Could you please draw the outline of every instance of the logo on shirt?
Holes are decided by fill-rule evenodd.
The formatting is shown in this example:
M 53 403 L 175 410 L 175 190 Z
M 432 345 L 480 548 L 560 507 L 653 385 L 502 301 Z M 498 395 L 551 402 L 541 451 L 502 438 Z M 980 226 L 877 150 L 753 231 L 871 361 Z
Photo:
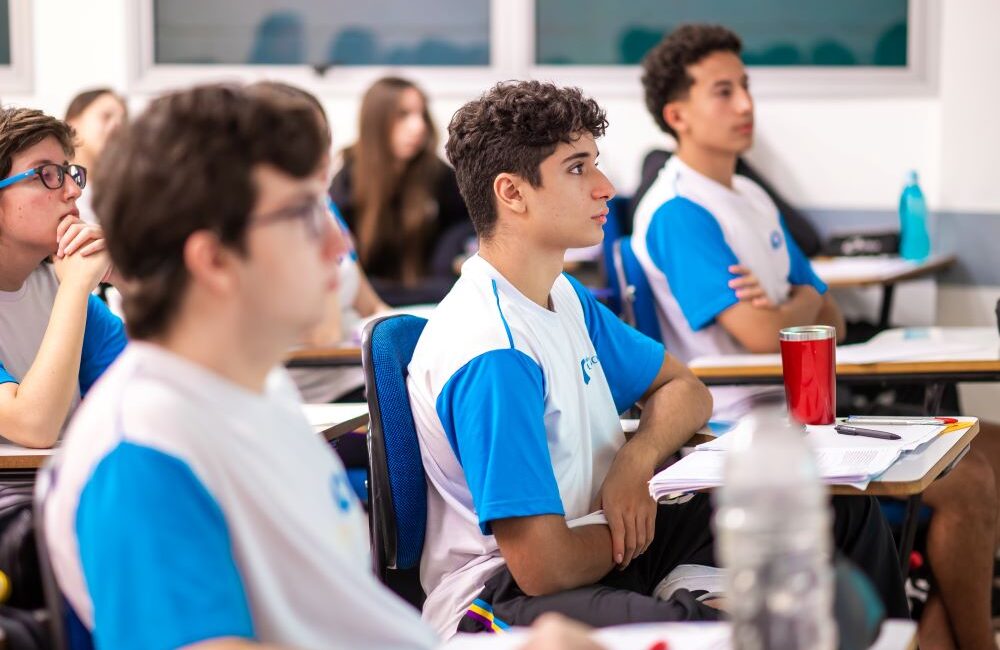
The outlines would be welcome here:
M 778 250 L 783 242 L 783 238 L 781 232 L 778 230 L 773 230 L 770 236 L 770 243 L 773 249 Z
M 345 513 L 350 510 L 352 501 L 354 497 L 352 488 L 345 474 L 341 472 L 332 475 L 331 480 L 331 488 L 334 501 L 340 510 Z
M 589 384 L 591 379 L 589 372 L 593 367 L 599 363 L 597 355 L 589 357 L 586 356 L 581 359 L 580 365 L 584 382 L 585 384 Z

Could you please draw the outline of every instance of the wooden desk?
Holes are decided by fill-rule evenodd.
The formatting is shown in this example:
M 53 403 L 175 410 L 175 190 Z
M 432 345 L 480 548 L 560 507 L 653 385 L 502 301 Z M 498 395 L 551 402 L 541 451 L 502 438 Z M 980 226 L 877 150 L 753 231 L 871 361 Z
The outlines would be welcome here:
M 922 500 L 922 494 L 934 481 L 946 474 L 967 454 L 972 440 L 980 431 L 978 422 L 968 429 L 942 435 L 918 452 L 908 454 L 898 460 L 863 492 L 849 486 L 834 486 L 831 491 L 835 494 L 863 494 L 901 498 L 907 502 L 898 547 L 901 574 L 906 578 L 909 570 L 909 560 L 913 547 Z
M 895 285 L 900 282 L 935 274 L 948 268 L 956 262 L 956 256 L 951 254 L 936 254 L 921 262 L 910 262 L 897 257 L 853 257 L 819 258 L 813 260 L 812 265 L 815 272 L 830 288 L 860 288 L 872 286 L 883 286 L 883 294 L 880 309 L 879 328 L 888 328 Z
M 978 422 L 970 428 L 938 436 L 935 440 L 919 451 L 907 454 L 898 460 L 876 480 L 871 482 L 866 490 L 862 491 L 850 486 L 831 486 L 831 493 L 841 495 L 856 495 L 863 494 L 875 496 L 909 497 L 920 494 L 958 462 L 967 452 L 971 442 L 979 432 L 980 428 Z
M 897 355 L 895 360 L 837 364 L 837 381 L 844 384 L 906 382 L 926 385 L 925 413 L 937 413 L 944 385 L 958 382 L 1000 382 L 1000 335 L 995 327 L 933 327 L 929 328 L 900 328 L 884 331 L 862 346 L 877 357 L 879 348 Z M 689 365 L 695 374 L 707 385 L 779 385 L 783 382 L 780 355 L 775 354 L 704 357 L 692 360 Z M 913 345 L 922 348 L 912 355 L 899 354 L 899 344 Z M 855 346 L 838 347 L 838 358 L 848 356 L 847 352 L 858 350 Z M 965 346 L 949 351 L 947 346 Z
M 366 403 L 345 403 L 343 404 L 307 404 L 303 406 L 307 416 L 316 433 L 322 434 L 328 441 L 367 425 L 369 418 Z M 32 449 L 9 443 L 0 443 L 0 480 L 8 481 L 12 479 L 32 479 L 36 470 L 41 467 L 53 452 L 53 449 Z
M 922 493 L 936 480 L 948 472 L 968 453 L 970 444 L 980 430 L 978 420 L 968 428 L 939 436 L 918 451 L 905 454 L 894 462 L 884 473 L 862 490 L 846 485 L 831 485 L 828 490 L 835 495 L 855 496 L 859 495 L 892 497 L 906 500 L 906 507 L 902 530 L 897 542 L 901 573 L 906 576 L 909 569 L 909 560 L 916 532 L 919 511 L 922 504 Z M 712 438 L 701 431 L 693 435 L 685 446 L 692 447 Z M 775 408 L 772 406 L 763 406 L 757 408 Z
M 9 443 L 0 443 L 0 474 L 5 476 L 11 472 L 16 473 L 17 470 L 38 470 L 52 453 L 53 449 L 32 449 Z
M 356 403 L 308 404 L 303 405 L 307 417 L 315 432 L 322 434 L 329 442 L 343 435 L 357 430 L 367 425 L 369 421 L 369 416 L 367 403 L 360 402 Z
M 350 366 L 360 366 L 362 362 L 362 353 L 360 348 L 352 347 L 327 347 L 311 348 L 303 347 L 291 351 L 285 362 L 286 367 L 293 368 L 324 368 Z

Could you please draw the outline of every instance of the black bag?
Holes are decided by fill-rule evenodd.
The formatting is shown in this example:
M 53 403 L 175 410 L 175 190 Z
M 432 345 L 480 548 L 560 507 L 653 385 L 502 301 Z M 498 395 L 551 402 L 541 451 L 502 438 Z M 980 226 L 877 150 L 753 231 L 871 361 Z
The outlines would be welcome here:
M 52 647 L 51 641 L 49 637 L 47 619 L 48 615 L 46 610 L 26 610 L 0 605 L 0 628 L 4 636 L 4 643 L 2 647 L 8 650 L 46 650 Z
M 10 591 L 5 604 L 0 606 L 0 628 L 4 636 L 4 647 L 10 650 L 40 650 L 51 647 L 48 624 L 48 614 L 45 608 L 42 583 L 34 533 L 33 508 L 33 484 L 8 484 L 0 486 L 0 569 L 6 576 L 9 583 Z
M 10 583 L 10 593 L 5 602 L 8 606 L 26 609 L 44 608 L 45 604 L 33 524 L 33 485 L 0 485 L 0 570 L 6 574 Z

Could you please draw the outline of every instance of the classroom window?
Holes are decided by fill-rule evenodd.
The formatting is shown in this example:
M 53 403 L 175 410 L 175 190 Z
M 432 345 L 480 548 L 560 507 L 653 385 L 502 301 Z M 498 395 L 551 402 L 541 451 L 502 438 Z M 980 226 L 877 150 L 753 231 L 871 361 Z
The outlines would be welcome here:
M 535 0 L 535 64 L 542 66 L 596 66 L 633 65 L 668 32 L 683 23 L 704 22 L 724 24 L 741 36 L 744 48 L 743 57 L 748 65 L 789 67 L 802 66 L 839 67 L 869 66 L 889 68 L 906 68 L 908 64 L 909 11 L 908 0 L 738 0 L 620 0 L 614 3 L 603 0 Z
M 742 37 L 757 96 L 832 97 L 922 94 L 936 92 L 940 15 L 939 0 L 587 0 L 331 0 L 137 0 L 134 46 L 137 63 L 133 91 L 156 93 L 181 84 L 236 78 L 252 79 L 277 73 L 269 67 L 280 65 L 283 79 L 311 88 L 321 95 L 359 96 L 379 76 L 397 73 L 412 79 L 436 97 L 466 98 L 479 94 L 488 83 L 504 79 L 538 78 L 581 87 L 603 97 L 641 98 L 639 60 L 662 35 L 683 22 L 710 21 L 727 25 Z M 20 33 L 14 22 L 10 37 L 16 42 Z M 32 0 L 7 0 L 14 7 Z
M 312 0 L 241 0 L 236 12 L 232 0 L 153 0 L 154 64 L 185 65 L 268 65 L 361 66 L 487 66 L 490 61 L 490 0 L 367 0 L 363 2 L 342 1 L 317 3 Z
M 10 9 L 8 0 L 0 0 L 0 65 L 5 66 L 9 66 L 11 62 L 10 31 Z
M 4 95 L 13 94 L 30 93 L 32 86 L 32 68 L 31 15 L 32 11 L 31 0 L 0 0 L 0 89 Z M 5 97 L 0 96 L 0 101 Z

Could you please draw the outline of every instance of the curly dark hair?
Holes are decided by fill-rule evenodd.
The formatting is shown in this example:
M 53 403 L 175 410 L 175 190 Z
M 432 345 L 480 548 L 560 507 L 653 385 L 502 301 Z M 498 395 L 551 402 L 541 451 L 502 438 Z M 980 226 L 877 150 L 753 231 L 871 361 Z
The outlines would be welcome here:
M 676 138 L 676 133 L 666 122 L 663 115 L 663 108 L 667 103 L 684 97 L 694 82 L 686 69 L 713 53 L 721 51 L 739 55 L 742 49 L 741 40 L 734 32 L 720 25 L 702 24 L 687 24 L 679 27 L 668 35 L 645 55 L 642 61 L 643 74 L 642 80 L 647 108 L 662 130 Z
M 302 178 L 314 173 L 328 144 L 312 105 L 304 99 L 220 84 L 203 86 L 168 94 L 154 100 L 135 121 L 122 127 L 109 141 L 95 178 L 93 205 L 103 224 L 112 261 L 127 282 L 123 305 L 130 336 L 144 340 L 164 333 L 171 323 L 185 291 L 189 277 L 183 261 L 183 249 L 190 234 L 203 229 L 214 232 L 221 242 L 242 253 L 251 212 L 258 196 L 251 174 L 256 165 L 270 164 L 292 177 Z
M 570 143 L 587 131 L 596 138 L 603 136 L 608 124 L 605 112 L 594 100 L 584 96 L 579 88 L 558 86 L 540 81 L 510 81 L 499 83 L 477 99 L 467 103 L 454 114 L 448 128 L 449 138 L 446 144 L 447 157 L 454 167 L 458 184 L 477 234 L 487 240 L 494 231 L 497 215 L 493 189 L 493 181 L 501 173 L 516 174 L 535 187 L 541 186 L 540 163 L 554 152 L 559 143 Z

